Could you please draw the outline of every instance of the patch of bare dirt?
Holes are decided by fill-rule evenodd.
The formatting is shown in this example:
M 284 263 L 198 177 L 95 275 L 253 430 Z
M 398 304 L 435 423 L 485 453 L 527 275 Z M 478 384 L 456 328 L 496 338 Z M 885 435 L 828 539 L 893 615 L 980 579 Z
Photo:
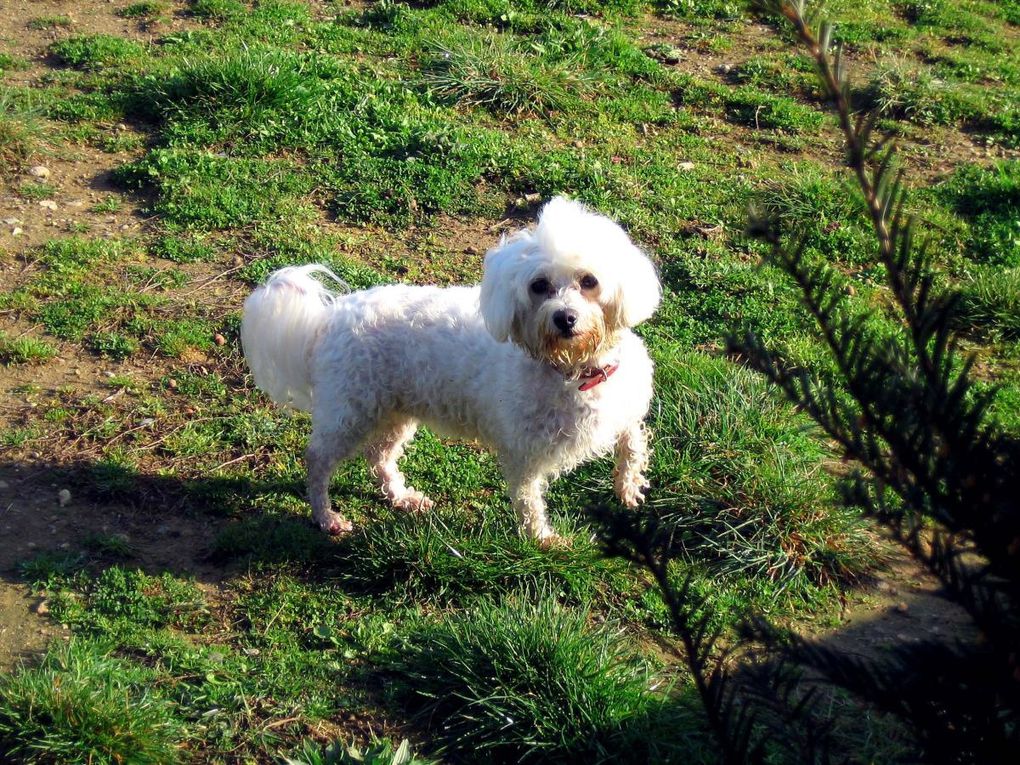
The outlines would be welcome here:
M 64 631 L 47 617 L 47 605 L 19 579 L 17 564 L 41 553 L 81 549 L 85 540 L 100 535 L 119 535 L 131 552 L 125 563 L 152 571 L 168 570 L 191 575 L 213 587 L 222 573 L 206 564 L 207 547 L 214 535 L 215 521 L 167 513 L 159 505 L 141 509 L 91 501 L 60 477 L 60 469 L 42 462 L 0 462 L 0 673 L 43 649 L 48 641 Z M 127 238 L 144 233 L 149 226 L 138 201 L 115 190 L 109 181 L 112 170 L 140 154 L 146 136 L 127 124 L 114 124 L 103 127 L 111 142 L 138 147 L 127 151 L 106 152 L 86 143 L 71 144 L 38 134 L 35 152 L 22 167 L 4 168 L 0 178 L 0 280 L 9 287 L 18 283 L 32 267 L 32 251 L 54 238 L 72 236 Z M 35 87 L 54 67 L 47 48 L 55 41 L 77 34 L 110 34 L 145 42 L 193 23 L 186 14 L 187 2 L 173 2 L 157 23 L 121 18 L 115 14 L 125 3 L 60 0 L 8 0 L 0 11 L 0 49 L 27 61 L 28 67 L 11 72 L 4 78 L 9 85 Z M 76 394 L 116 395 L 107 383 L 110 374 L 152 376 L 161 364 L 142 358 L 116 363 L 94 357 L 69 344 L 58 344 L 59 356 L 42 365 L 0 367 L 0 426 L 7 426 L 38 404 L 34 391 L 74 390 Z M 237 300 L 215 281 L 215 266 L 193 266 L 197 301 Z M 31 324 L 0 313 L 0 329 L 15 337 L 39 332 Z M 17 192 L 26 184 L 47 186 L 45 196 L 24 197 Z M 32 21 L 42 18 L 68 17 L 71 24 L 40 28 Z M 61 505 L 60 490 L 68 491 L 71 497 Z
M 886 546 L 884 567 L 872 585 L 850 594 L 838 626 L 810 630 L 807 634 L 849 654 L 880 660 L 893 647 L 925 640 L 940 642 L 969 641 L 979 638 L 973 622 L 964 609 L 943 596 L 941 583 L 901 547 L 890 542 Z

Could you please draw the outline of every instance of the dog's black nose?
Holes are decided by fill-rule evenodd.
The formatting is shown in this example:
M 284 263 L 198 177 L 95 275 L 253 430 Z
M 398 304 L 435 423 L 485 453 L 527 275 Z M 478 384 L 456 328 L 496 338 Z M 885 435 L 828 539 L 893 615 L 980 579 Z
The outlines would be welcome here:
M 569 309 L 556 311 L 553 315 L 553 324 L 564 333 L 570 333 L 577 322 L 578 315 L 576 311 Z

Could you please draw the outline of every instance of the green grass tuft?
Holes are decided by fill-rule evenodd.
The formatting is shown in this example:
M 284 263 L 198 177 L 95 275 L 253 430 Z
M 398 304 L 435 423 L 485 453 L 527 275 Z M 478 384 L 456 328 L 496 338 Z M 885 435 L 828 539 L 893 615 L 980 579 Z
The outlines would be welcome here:
M 650 736 L 651 719 L 666 717 L 666 699 L 651 692 L 651 678 L 646 664 L 628 649 L 621 633 L 608 626 L 591 627 L 584 611 L 568 611 L 547 597 L 534 604 L 510 597 L 497 606 L 489 602 L 419 631 L 410 637 L 398 669 L 413 690 L 409 701 L 419 720 L 427 722 L 441 753 L 469 761 L 522 761 L 565 762 L 657 759 L 669 745 Z M 691 730 L 697 726 L 678 706 L 673 708 L 673 742 L 683 741 L 683 724 Z
M 0 753 L 24 763 L 57 763 L 69 765 L 118 762 L 156 765 L 176 761 L 180 757 L 181 723 L 173 716 L 173 706 L 152 685 L 153 674 L 137 665 L 108 656 L 110 646 L 76 639 L 65 645 L 59 644 L 49 652 L 38 668 L 22 669 L 0 680 Z
M 727 362 L 673 348 L 657 348 L 657 401 L 651 424 L 655 436 L 651 474 L 654 487 L 651 502 L 665 525 L 674 530 L 673 542 L 688 555 L 730 575 L 741 574 L 803 589 L 810 583 L 853 580 L 874 563 L 874 553 L 859 519 L 837 503 L 832 483 L 818 467 L 827 454 L 819 438 L 765 382 L 751 372 L 732 368 Z
M 575 55 L 551 63 L 502 35 L 489 35 L 485 37 L 469 37 L 453 42 L 432 44 L 425 72 L 425 83 L 433 94 L 456 103 L 481 105 L 499 115 L 515 116 L 524 113 L 546 115 L 577 103 L 577 97 L 588 90 L 589 82 L 580 75 L 581 59 Z
M 1007 268 L 987 267 L 980 269 L 971 280 L 962 284 L 958 320 L 961 326 L 969 328 L 978 328 L 1011 340 L 1020 340 L 1020 267 Z
M 160 16 L 166 13 L 168 9 L 166 4 L 157 0 L 141 0 L 143 1 L 133 3 L 117 11 L 117 15 L 123 18 L 138 18 L 149 19 Z
M 25 336 L 13 338 L 0 331 L 0 364 L 8 365 L 31 364 L 42 363 L 54 357 L 58 351 L 51 344 L 33 337 Z
M 938 190 L 938 195 L 952 206 L 970 225 L 970 234 L 966 251 L 969 256 L 980 262 L 1015 267 L 1020 266 L 1020 161 L 1003 161 L 988 168 L 972 165 L 961 167 Z
M 72 36 L 71 37 L 53 44 L 49 49 L 63 64 L 84 69 L 98 69 L 123 63 L 140 57 L 145 51 L 138 43 L 119 37 L 102 34 Z
M 63 28 L 70 28 L 73 24 L 72 19 L 66 15 L 52 15 L 34 18 L 27 23 L 28 28 L 39 30 Z

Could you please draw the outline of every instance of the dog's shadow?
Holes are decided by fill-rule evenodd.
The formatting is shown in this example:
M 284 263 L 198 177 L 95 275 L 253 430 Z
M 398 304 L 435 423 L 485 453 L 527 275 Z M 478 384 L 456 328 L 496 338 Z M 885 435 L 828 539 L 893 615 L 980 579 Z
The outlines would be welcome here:
M 118 563 L 152 573 L 171 573 L 213 583 L 228 577 L 237 566 L 288 562 L 334 566 L 341 543 L 321 533 L 297 508 L 304 509 L 304 481 L 226 476 L 189 478 L 138 472 L 127 467 L 83 461 L 57 463 L 0 461 L 0 535 L 11 541 L 0 547 L 0 575 L 15 582 L 25 561 L 43 555 L 75 555 L 99 565 Z
M 587 534 L 572 550 L 544 551 L 519 534 L 513 513 L 493 495 L 478 503 L 444 503 L 426 514 L 388 509 L 367 487 L 346 485 L 338 503 L 350 504 L 355 514 L 355 532 L 339 537 L 328 537 L 313 524 L 305 497 L 304 478 L 263 479 L 244 476 L 183 477 L 139 472 L 125 466 L 85 461 L 55 463 L 0 461 L 0 535 L 12 541 L 0 547 L 0 578 L 22 583 L 25 563 L 41 556 L 72 557 L 95 569 L 117 564 L 155 574 L 166 572 L 215 585 L 243 571 L 264 566 L 285 566 L 303 579 L 340 581 L 353 593 L 376 593 L 408 587 L 408 577 L 415 577 L 424 593 L 448 596 L 453 592 L 520 587 L 565 571 L 568 577 L 589 580 L 584 571 L 599 554 Z

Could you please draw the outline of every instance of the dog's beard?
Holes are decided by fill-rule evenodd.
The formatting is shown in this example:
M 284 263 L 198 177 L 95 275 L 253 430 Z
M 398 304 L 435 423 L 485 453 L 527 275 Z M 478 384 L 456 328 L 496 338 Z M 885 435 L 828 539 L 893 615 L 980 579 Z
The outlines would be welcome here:
M 528 327 L 522 322 L 515 322 L 512 333 L 514 341 L 526 350 L 533 357 L 552 366 L 568 377 L 577 377 L 585 367 L 593 366 L 600 355 L 611 346 L 613 339 L 608 332 L 604 319 L 599 315 L 589 318 L 588 326 L 571 337 L 564 337 L 561 332 L 553 327 L 542 327 L 537 324 Z

